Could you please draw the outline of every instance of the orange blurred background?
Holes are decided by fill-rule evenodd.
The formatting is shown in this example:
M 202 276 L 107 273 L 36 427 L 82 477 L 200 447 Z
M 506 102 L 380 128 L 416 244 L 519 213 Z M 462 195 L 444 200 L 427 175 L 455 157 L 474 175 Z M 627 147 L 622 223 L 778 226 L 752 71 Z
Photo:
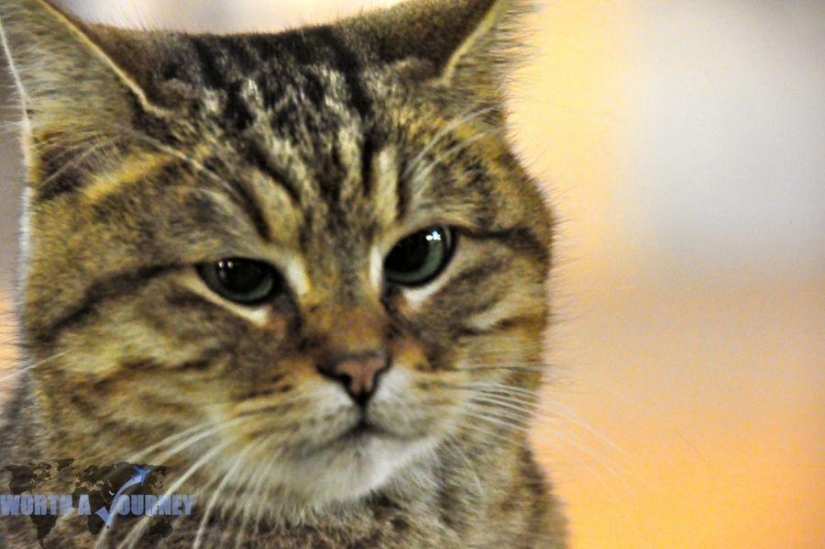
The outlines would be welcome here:
M 557 320 L 548 342 L 548 356 L 554 367 L 534 439 L 568 509 L 574 548 L 824 548 L 825 540 L 825 104 L 825 4 L 816 0 L 692 2 L 546 0 L 529 20 L 532 55 L 511 90 L 513 137 L 532 171 L 544 181 L 561 222 L 552 297 Z M 62 2 L 86 18 L 122 24 L 200 30 L 275 30 L 357 12 L 366 6 L 390 5 L 394 1 L 288 0 L 79 0 Z M 15 266 L 20 167 L 14 131 L 8 130 L 0 143 L 3 198 L 0 209 L 0 304 L 9 311 Z M 0 323 L 0 396 L 11 385 L 13 321 L 5 312 Z M 8 98 L 3 120 L 13 120 L 18 111 Z

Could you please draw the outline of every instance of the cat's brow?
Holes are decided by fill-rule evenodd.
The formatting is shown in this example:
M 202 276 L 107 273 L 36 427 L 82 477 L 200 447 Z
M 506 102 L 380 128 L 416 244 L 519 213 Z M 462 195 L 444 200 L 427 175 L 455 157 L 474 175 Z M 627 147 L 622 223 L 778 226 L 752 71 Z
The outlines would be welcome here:
M 301 195 L 297 187 L 286 173 L 278 168 L 273 159 L 269 158 L 265 150 L 261 150 L 258 159 L 266 164 L 254 163 L 251 168 L 252 172 L 240 173 L 227 178 L 227 186 L 231 188 L 231 197 L 244 211 L 262 240 L 269 243 L 273 243 L 291 240 L 293 231 L 297 230 L 302 216 Z M 277 212 L 277 217 L 273 217 L 272 212 Z
M 301 201 L 301 194 L 298 187 L 287 173 L 277 165 L 269 150 L 257 141 L 250 141 L 247 150 L 246 158 L 258 169 L 270 178 L 273 182 L 284 190 L 289 197 L 295 207 L 300 207 Z
M 379 222 L 386 226 L 391 226 L 404 215 L 406 204 L 403 185 L 399 185 L 399 159 L 397 150 L 393 147 L 386 147 L 376 153 L 370 140 L 365 140 L 362 151 L 363 174 L 365 191 L 372 195 L 374 212 Z
M 152 175 L 157 173 L 177 159 L 161 153 L 141 153 L 132 155 L 119 163 L 115 170 L 92 176 L 89 182 L 80 189 L 85 197 L 88 206 L 98 203 L 113 192 L 123 192 L 128 186 L 145 181 Z
M 241 206 L 251 221 L 257 233 L 265 241 L 272 242 L 272 231 L 270 226 L 267 222 L 262 207 L 254 189 L 242 178 L 230 178 L 229 183 L 235 191 L 234 195 Z

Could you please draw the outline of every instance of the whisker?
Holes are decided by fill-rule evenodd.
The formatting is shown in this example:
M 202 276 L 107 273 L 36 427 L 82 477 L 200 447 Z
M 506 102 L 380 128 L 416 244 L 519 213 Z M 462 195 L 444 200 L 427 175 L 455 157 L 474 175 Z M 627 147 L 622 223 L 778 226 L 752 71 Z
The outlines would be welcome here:
M 103 139 L 99 138 L 97 143 L 90 145 L 85 142 L 76 145 L 62 153 L 61 156 L 71 157 L 71 160 L 64 163 L 56 170 L 41 182 L 40 185 L 47 185 L 54 180 L 58 178 L 68 170 L 82 165 L 84 161 L 108 148 L 112 147 L 117 141 L 115 138 Z M 80 154 L 76 153 L 81 150 L 84 151 Z
M 559 415 L 588 432 L 621 456 L 626 463 L 636 470 L 636 461 L 633 455 L 568 407 L 554 400 L 543 399 L 538 402 L 537 411 L 542 409 L 547 405 L 555 415 Z M 531 398 L 535 399 L 536 395 L 528 390 L 499 383 L 494 383 L 493 386 L 496 393 L 495 399 L 502 403 L 506 402 L 512 406 L 520 406 L 523 402 L 522 398 Z M 476 390 L 484 392 L 486 398 L 490 399 L 488 387 L 484 387 L 480 385 L 471 386 L 470 390 Z M 543 414 L 536 414 L 533 419 L 540 421 L 547 417 Z
M 618 399 L 649 417 L 654 419 L 664 427 L 673 431 L 674 434 L 684 443 L 686 447 L 703 465 L 707 466 L 709 462 L 707 459 L 697 447 L 694 442 L 671 421 L 667 420 L 664 416 L 653 408 L 641 402 L 638 399 L 627 396 L 615 391 L 602 389 L 598 389 L 598 393 L 606 395 Z
M 200 424 L 181 433 L 170 437 L 159 443 L 132 456 L 125 461 L 128 463 L 134 463 L 145 457 L 151 456 L 152 449 L 156 449 L 161 447 L 194 432 L 192 436 L 177 445 L 173 448 L 165 452 L 156 458 L 158 462 L 162 462 L 180 453 L 198 442 L 211 435 L 222 431 L 240 422 L 240 419 L 232 422 L 210 426 L 209 424 Z M 109 529 L 105 529 L 99 536 L 95 548 L 101 547 L 103 543 L 107 538 Z M 117 520 L 117 515 L 115 515 L 111 525 L 113 528 Z M 175 439 L 170 442 L 169 439 Z
M 235 479 L 235 476 L 242 465 L 246 465 L 245 459 L 248 454 L 262 446 L 265 441 L 259 441 L 257 444 L 249 445 L 240 453 L 236 455 L 234 463 L 226 473 L 210 499 L 204 512 L 204 514 L 199 524 L 194 544 L 193 549 L 199 549 L 201 545 L 206 528 L 213 509 L 219 499 L 225 488 L 229 483 Z
M 625 449 L 612 440 L 605 434 L 568 407 L 556 401 L 548 401 L 547 403 L 551 406 L 566 419 L 572 422 L 592 435 L 628 460 L 631 464 L 635 464 L 635 458 Z
M 476 409 L 482 412 L 471 417 L 475 419 L 480 419 L 484 421 L 489 422 L 504 429 L 512 430 L 526 434 L 530 434 L 530 427 L 528 423 L 520 421 L 522 419 L 506 413 L 499 414 L 493 409 L 485 409 L 480 406 L 476 406 Z
M 493 135 L 504 132 L 502 129 L 497 128 L 487 131 L 478 133 L 472 137 L 464 140 L 443 152 L 422 169 L 418 170 L 413 174 L 412 179 L 419 184 L 418 193 L 420 193 L 427 187 L 422 183 L 432 172 L 437 166 L 445 162 L 449 157 L 457 154 L 469 148 L 476 143 Z
M 170 435 L 124 460 L 127 463 L 136 463 L 143 458 L 151 454 L 158 449 L 196 432 L 206 430 L 210 428 L 211 424 L 203 422 L 198 424 L 183 431 L 176 432 Z M 99 452 L 91 457 L 98 459 L 108 457 L 103 455 L 102 452 Z
M 588 458 L 619 483 L 625 493 L 634 491 L 627 478 L 632 474 L 627 467 L 620 465 L 618 470 L 611 464 L 608 457 L 602 455 L 594 448 L 567 430 L 563 430 L 563 432 L 553 435 L 553 440 L 557 441 L 562 445 L 567 445 L 573 448 L 576 459 L 602 487 L 610 491 L 613 496 L 620 500 L 619 492 L 615 490 L 613 484 L 584 458 Z
M 264 509 L 262 505 L 259 505 L 257 510 L 255 513 L 255 520 L 253 524 L 255 525 L 255 533 L 252 538 L 253 540 L 260 537 L 261 523 L 263 520 L 263 513 Z M 259 484 L 265 481 L 269 476 L 276 463 L 279 456 L 278 454 L 273 454 L 269 459 L 269 461 L 263 475 L 259 475 Z
M 543 373 L 547 371 L 547 367 L 536 367 L 513 365 L 486 365 L 484 366 L 479 366 L 456 368 L 455 371 L 488 371 L 495 370 L 514 371 L 537 372 Z
M 498 406 L 506 410 L 520 414 L 525 422 L 531 422 L 535 414 L 535 410 L 533 406 L 515 401 L 511 401 L 501 398 L 497 398 L 491 395 L 486 395 L 482 397 L 475 397 L 471 399 L 471 403 L 490 404 Z
M 17 378 L 24 373 L 35 369 L 42 365 L 64 356 L 72 352 L 72 350 L 66 350 L 36 362 L 30 365 L 15 370 L 10 374 L 0 378 L 0 383 L 4 383 L 9 380 Z
M 153 509 L 153 513 L 157 511 L 159 505 L 172 494 L 179 489 L 181 485 L 208 462 L 211 458 L 232 444 L 226 441 L 224 444 L 216 446 L 211 450 L 205 454 L 198 460 L 161 496 Z M 147 513 L 144 517 L 140 519 L 123 541 L 118 546 L 118 548 L 126 547 L 131 548 L 137 543 L 145 530 L 151 519 L 150 513 Z
M 505 445 L 509 445 L 513 443 L 512 438 L 503 433 L 486 429 L 482 426 L 467 422 L 466 422 L 460 426 L 459 430 L 467 430 L 482 435 L 486 438 Z
M 242 422 L 242 418 L 238 418 L 238 419 L 227 422 L 214 425 L 204 432 L 200 432 L 186 441 L 179 444 L 172 449 L 167 451 L 158 458 L 161 461 L 173 456 L 182 450 L 207 437 L 237 425 Z M 154 447 L 152 447 L 131 458 L 130 461 L 141 458 Z
M 113 125 L 113 127 L 123 134 L 143 142 L 159 151 L 179 160 L 194 168 L 197 172 L 206 176 L 218 184 L 234 198 L 242 203 L 242 197 L 239 197 L 236 190 L 223 178 L 197 160 L 185 154 L 179 150 L 169 146 L 150 136 L 136 130 L 119 125 Z
M 615 478 L 620 480 L 623 485 L 628 487 L 627 480 L 627 475 L 629 472 L 623 465 L 619 471 L 603 457 L 594 451 L 581 444 L 576 442 L 575 438 L 571 441 L 568 433 L 568 437 L 564 437 L 554 436 L 555 440 L 562 440 L 571 445 L 578 451 L 583 453 L 592 459 Z M 535 436 L 533 431 L 529 425 L 517 424 L 511 424 L 507 422 L 513 420 L 512 416 L 487 412 L 484 414 L 474 415 L 473 417 L 484 421 L 505 429 L 511 429 L 517 432 L 530 436 Z
M 528 434 L 533 434 L 535 427 L 535 416 L 530 414 L 533 410 L 527 410 L 509 400 L 499 398 L 495 399 L 487 396 L 474 399 L 476 409 L 481 413 L 471 416 L 506 429 L 511 429 Z M 600 455 L 580 444 L 576 444 L 574 439 L 573 445 L 578 451 L 582 452 L 598 463 L 603 469 L 609 472 L 615 477 L 624 480 L 630 471 L 625 464 L 617 464 L 622 471 L 618 470 Z M 485 403 L 493 407 L 481 407 L 478 405 Z M 611 441 L 607 440 L 611 447 L 615 446 Z M 570 443 L 570 439 L 560 439 Z
M 471 472 L 479 494 L 483 494 L 484 490 L 483 485 L 476 469 L 473 465 L 469 457 L 466 453 L 454 447 L 445 446 L 445 448 L 450 448 L 450 453 L 453 457 L 461 460 L 467 468 Z

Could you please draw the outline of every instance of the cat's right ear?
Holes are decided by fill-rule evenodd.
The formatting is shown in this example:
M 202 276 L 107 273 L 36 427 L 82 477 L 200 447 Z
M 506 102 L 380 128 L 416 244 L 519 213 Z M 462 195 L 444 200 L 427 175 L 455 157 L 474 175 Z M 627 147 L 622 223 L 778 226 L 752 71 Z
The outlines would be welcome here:
M 115 133 L 139 113 L 162 115 L 162 111 L 150 103 L 140 84 L 105 52 L 101 42 L 92 29 L 74 17 L 44 0 L 0 0 L 0 33 L 13 77 L 17 85 L 25 111 L 26 136 L 32 151 L 39 151 L 43 143 L 54 143 L 81 148 L 87 139 L 95 140 Z

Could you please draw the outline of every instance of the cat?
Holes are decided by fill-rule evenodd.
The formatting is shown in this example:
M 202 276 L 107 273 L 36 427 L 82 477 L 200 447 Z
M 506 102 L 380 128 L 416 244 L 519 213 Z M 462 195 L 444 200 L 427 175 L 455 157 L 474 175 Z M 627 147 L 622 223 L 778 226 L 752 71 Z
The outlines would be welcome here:
M 530 6 L 519 0 L 414 0 L 330 24 L 271 34 L 194 35 L 180 32 L 138 31 L 88 24 L 45 0 L 0 0 L 3 43 L 24 104 L 25 208 L 20 316 L 25 363 L 3 435 L 1 469 L 65 458 L 75 471 L 133 462 L 144 477 L 156 466 L 167 470 L 166 491 L 195 494 L 194 511 L 158 534 L 151 517 L 117 520 L 93 534 L 84 516 L 60 516 L 39 534 L 29 517 L 1 517 L 0 526 L 8 546 L 285 547 L 565 547 L 564 514 L 529 446 L 528 431 L 543 376 L 542 336 L 548 324 L 547 289 L 554 219 L 537 183 L 525 170 L 508 144 L 504 87 L 518 56 L 519 22 Z M 43 493 L 67 493 L 56 477 L 43 482 Z

